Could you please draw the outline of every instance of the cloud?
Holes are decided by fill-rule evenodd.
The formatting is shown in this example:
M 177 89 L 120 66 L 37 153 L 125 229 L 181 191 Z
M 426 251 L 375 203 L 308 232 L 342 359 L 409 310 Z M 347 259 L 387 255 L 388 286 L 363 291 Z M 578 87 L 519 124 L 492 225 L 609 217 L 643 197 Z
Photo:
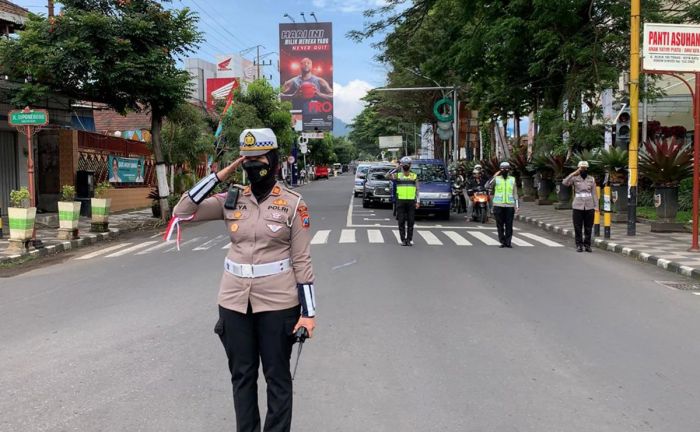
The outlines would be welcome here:
M 313 6 L 319 9 L 338 11 L 345 13 L 350 13 L 361 12 L 365 10 L 387 5 L 386 4 L 386 0 L 313 0 L 312 2 Z
M 342 85 L 334 81 L 333 87 L 334 93 L 334 115 L 346 123 L 351 123 L 355 116 L 361 112 L 365 105 L 365 102 L 361 100 L 373 86 L 367 82 L 358 79 L 350 81 L 347 85 Z

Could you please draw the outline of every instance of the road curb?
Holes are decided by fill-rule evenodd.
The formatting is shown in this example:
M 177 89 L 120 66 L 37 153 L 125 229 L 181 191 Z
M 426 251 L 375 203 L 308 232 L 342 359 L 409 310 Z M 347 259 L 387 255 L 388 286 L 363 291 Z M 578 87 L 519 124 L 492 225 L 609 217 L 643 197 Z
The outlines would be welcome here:
M 646 253 L 641 250 L 623 246 L 613 241 L 599 238 L 593 238 L 594 246 L 600 249 L 630 257 L 638 261 L 654 265 L 664 270 L 691 278 L 695 280 L 700 280 L 700 270 L 698 269 L 682 265 L 677 262 L 665 259 Z M 576 238 L 573 229 L 563 228 L 559 226 L 541 221 L 535 218 L 522 215 L 516 215 L 515 219 L 518 221 L 528 223 L 546 231 L 555 233 L 565 237 Z

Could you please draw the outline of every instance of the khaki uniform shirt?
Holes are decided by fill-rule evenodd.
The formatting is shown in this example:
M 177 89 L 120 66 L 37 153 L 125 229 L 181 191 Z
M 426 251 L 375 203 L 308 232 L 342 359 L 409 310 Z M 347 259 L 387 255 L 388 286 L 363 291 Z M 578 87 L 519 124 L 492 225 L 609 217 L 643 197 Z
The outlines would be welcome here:
M 231 242 L 227 258 L 238 264 L 266 264 L 287 259 L 292 260 L 291 268 L 278 274 L 256 278 L 242 278 L 225 271 L 221 279 L 218 302 L 224 308 L 246 314 L 249 301 L 254 313 L 286 309 L 299 305 L 297 283 L 313 283 L 314 279 L 310 251 L 310 234 L 308 209 L 300 195 L 277 184 L 267 198 L 259 204 L 248 186 L 240 193 L 236 209 L 225 209 L 226 193 L 206 198 L 198 207 L 186 192 L 174 209 L 174 214 L 180 218 L 195 215 L 193 221 L 224 219 Z
M 572 208 L 578 210 L 587 210 L 598 209 L 598 199 L 596 189 L 596 185 L 594 177 L 589 174 L 585 179 L 579 175 L 573 176 L 573 174 L 565 178 L 562 182 L 563 186 L 569 187 L 573 185 L 574 189 L 574 199 L 572 204 Z

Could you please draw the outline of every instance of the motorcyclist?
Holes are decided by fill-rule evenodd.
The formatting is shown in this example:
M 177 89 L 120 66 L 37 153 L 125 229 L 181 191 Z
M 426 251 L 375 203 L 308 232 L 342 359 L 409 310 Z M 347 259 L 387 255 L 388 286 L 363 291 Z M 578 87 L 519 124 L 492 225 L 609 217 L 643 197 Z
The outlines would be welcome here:
M 466 198 L 464 194 L 465 189 L 467 185 L 467 177 L 464 168 L 460 167 L 457 170 L 457 174 L 454 181 L 454 187 L 457 193 L 458 199 L 458 213 L 462 213 L 466 211 Z
M 486 189 L 486 183 L 488 182 L 488 178 L 484 175 L 483 170 L 477 169 L 476 166 L 472 172 L 472 176 L 468 183 L 466 192 L 468 197 L 470 197 L 475 193 L 475 189 L 482 188 Z M 467 219 L 471 219 L 473 213 L 473 209 L 474 205 L 472 199 L 467 199 L 468 208 L 467 211 Z

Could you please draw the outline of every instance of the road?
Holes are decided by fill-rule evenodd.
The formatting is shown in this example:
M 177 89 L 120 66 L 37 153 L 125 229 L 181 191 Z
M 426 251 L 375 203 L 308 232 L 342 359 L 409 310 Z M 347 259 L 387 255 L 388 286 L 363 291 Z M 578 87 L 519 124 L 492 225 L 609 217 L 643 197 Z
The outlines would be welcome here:
M 570 241 L 517 224 L 513 250 L 497 248 L 493 226 L 468 223 L 455 215 L 451 221 L 420 220 L 414 248 L 398 247 L 390 209 L 362 209 L 360 200 L 351 198 L 352 177 L 343 176 L 301 188 L 311 210 L 319 312 L 317 334 L 304 348 L 295 385 L 294 431 L 643 431 L 686 432 L 699 430 L 700 377 L 699 360 L 700 296 L 664 287 L 655 281 L 685 281 L 676 276 L 610 253 L 576 254 Z M 235 430 L 225 353 L 212 330 L 217 317 L 216 296 L 227 241 L 220 221 L 186 227 L 181 252 L 147 233 L 64 255 L 62 259 L 0 281 L 0 431 L 200 431 Z

